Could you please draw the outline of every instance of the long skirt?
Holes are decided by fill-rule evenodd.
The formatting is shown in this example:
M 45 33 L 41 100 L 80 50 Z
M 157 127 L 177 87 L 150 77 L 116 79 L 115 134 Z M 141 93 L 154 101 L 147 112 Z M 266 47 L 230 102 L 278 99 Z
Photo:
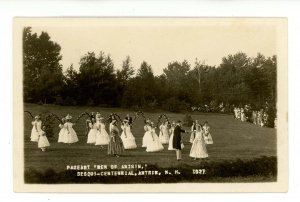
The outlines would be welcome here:
M 108 154 L 111 155 L 118 155 L 123 153 L 124 152 L 124 148 L 123 143 L 119 135 L 114 135 L 116 136 L 111 136 L 110 139 L 108 146 Z
M 190 136 L 190 143 L 193 143 L 195 136 L 195 132 L 193 131 Z
M 149 140 L 148 141 L 150 142 L 148 142 L 146 151 L 149 152 L 153 152 L 162 151 L 164 148 L 160 141 L 158 137 L 154 132 Z
M 149 131 L 145 132 L 145 133 L 142 140 L 142 147 L 147 147 L 148 144 L 152 138 L 151 131 Z
M 131 132 L 128 132 L 126 136 L 124 132 L 124 130 L 121 135 L 121 138 L 125 149 L 133 149 L 137 148 L 137 147 L 134 136 L 133 135 Z
M 169 134 L 165 132 L 166 133 L 160 132 L 159 137 L 160 142 L 163 144 L 168 144 L 169 142 Z
M 213 140 L 211 134 L 209 133 L 204 135 L 204 140 L 206 144 L 213 144 Z
M 204 141 L 203 143 L 203 138 L 201 141 L 198 137 L 197 139 L 195 139 L 191 148 L 190 153 L 190 157 L 197 158 L 207 158 L 208 156 L 207 150 Z
M 30 139 L 31 139 L 32 142 L 38 142 L 40 131 L 38 133 L 35 128 L 32 128 L 31 135 Z
M 50 144 L 46 136 L 40 136 L 38 142 L 38 148 L 43 148 L 51 146 L 50 145 Z
M 100 133 L 100 131 L 97 131 L 96 136 L 95 146 L 96 145 L 108 145 L 110 140 L 110 138 L 107 132 L 105 131 L 107 130 L 102 129 Z
M 70 128 L 69 131 L 69 133 L 66 129 L 63 135 L 65 140 L 64 141 L 65 143 L 69 143 L 69 144 L 78 142 L 79 140 L 77 135 L 74 129 L 72 128 Z
M 175 150 L 173 147 L 173 138 L 174 134 L 172 133 L 170 137 L 169 142 L 168 150 Z
M 97 131 L 96 129 L 90 129 L 89 133 L 88 134 L 87 143 L 90 144 L 95 144 L 96 143 L 96 139 Z
M 58 143 L 64 143 L 65 138 L 64 137 L 66 129 L 64 128 L 62 128 L 59 133 L 58 138 Z

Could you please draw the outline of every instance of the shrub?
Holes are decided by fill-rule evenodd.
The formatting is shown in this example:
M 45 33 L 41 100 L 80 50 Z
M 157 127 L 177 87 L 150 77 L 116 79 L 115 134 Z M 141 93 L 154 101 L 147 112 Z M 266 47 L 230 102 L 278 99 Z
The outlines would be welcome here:
M 192 126 L 193 122 L 193 120 L 190 114 L 186 114 L 183 119 L 183 126 L 190 127 Z

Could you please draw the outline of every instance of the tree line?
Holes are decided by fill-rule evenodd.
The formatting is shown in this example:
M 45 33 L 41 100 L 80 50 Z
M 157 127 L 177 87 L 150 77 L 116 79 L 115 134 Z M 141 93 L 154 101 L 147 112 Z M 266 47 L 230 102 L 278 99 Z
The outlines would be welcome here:
M 170 62 L 163 70 L 162 75 L 154 75 L 151 65 L 144 60 L 136 71 L 129 56 L 125 58 L 120 68 L 116 68 L 110 56 L 103 52 L 97 53 L 89 52 L 82 56 L 79 63 L 79 71 L 75 70 L 72 65 L 64 72 L 60 62 L 62 58 L 60 45 L 52 41 L 48 33 L 43 32 L 39 35 L 32 33 L 31 27 L 24 27 L 23 36 L 24 102 L 37 103 L 51 103 L 63 105 L 90 105 L 110 107 L 143 108 L 158 108 L 176 112 L 189 109 L 193 106 L 208 105 L 218 105 L 222 103 L 227 106 L 251 104 L 255 108 L 260 109 L 267 101 L 269 105 L 276 106 L 276 73 L 277 65 L 276 56 L 268 57 L 258 53 L 256 57 L 249 57 L 245 53 L 240 52 L 223 57 L 220 66 L 211 66 L 198 59 L 192 64 L 186 60 Z

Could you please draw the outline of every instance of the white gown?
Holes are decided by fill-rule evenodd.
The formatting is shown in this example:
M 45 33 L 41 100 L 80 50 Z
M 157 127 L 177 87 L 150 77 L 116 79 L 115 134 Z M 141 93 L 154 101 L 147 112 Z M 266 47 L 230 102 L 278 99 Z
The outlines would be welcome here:
M 159 139 L 162 144 L 168 144 L 169 142 L 169 133 L 168 126 L 164 125 L 162 125 L 161 124 L 160 129 Z
M 150 130 L 151 138 L 148 139 L 146 151 L 149 152 L 153 152 L 162 151 L 164 148 L 160 141 L 159 140 L 159 139 L 155 131 L 155 128 L 153 128 Z
M 38 148 L 42 148 L 49 147 L 50 145 L 50 144 L 46 136 L 44 131 L 40 131 L 42 132 L 39 134 L 38 144 Z
M 65 139 L 65 137 L 64 137 L 66 133 L 65 134 L 66 129 L 63 124 L 59 124 L 60 129 L 61 127 L 58 137 L 58 143 L 64 143 Z
M 142 140 L 142 147 L 147 147 L 149 140 L 152 138 L 151 133 L 151 126 L 147 125 L 145 125 L 144 128 L 145 132 Z
M 168 148 L 168 150 L 175 150 L 173 147 L 173 141 L 174 131 L 174 127 L 171 127 L 170 132 L 171 135 L 170 136 Z
M 88 144 L 94 144 L 96 143 L 96 139 L 97 129 L 96 123 L 89 123 L 90 130 L 89 131 L 87 141 Z
M 39 136 L 41 132 L 42 122 L 43 121 L 33 121 L 32 124 L 33 126 L 31 132 L 31 136 L 30 138 L 32 142 L 38 142 Z
M 210 132 L 210 126 L 203 126 L 204 134 L 204 139 L 206 144 L 213 144 L 213 140 L 211 135 Z
M 108 145 L 110 140 L 110 138 L 105 128 L 105 124 L 104 123 L 96 122 L 97 131 L 96 136 L 96 141 L 95 145 Z
M 203 136 L 203 132 L 201 131 L 197 131 L 195 135 L 195 138 L 190 151 L 190 157 L 197 158 L 207 158 L 208 156 L 207 150 L 206 147 Z
M 123 125 L 122 127 L 121 125 L 121 127 L 123 131 L 121 135 L 121 138 L 123 143 L 124 149 L 133 149 L 137 148 L 136 141 L 135 143 L 135 138 L 132 133 L 130 127 L 130 126 Z
M 64 142 L 69 144 L 78 142 L 79 140 L 75 131 L 73 128 L 73 123 L 69 122 L 66 122 L 64 125 L 64 126 L 66 129 L 64 135 L 63 135 L 65 140 L 64 141 Z

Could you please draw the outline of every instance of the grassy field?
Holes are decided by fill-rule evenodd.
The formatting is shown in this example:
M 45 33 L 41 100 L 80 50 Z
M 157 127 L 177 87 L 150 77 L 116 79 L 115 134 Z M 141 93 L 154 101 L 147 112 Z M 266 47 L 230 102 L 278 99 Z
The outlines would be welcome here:
M 159 166 L 163 168 L 176 167 L 186 165 L 200 168 L 204 164 L 214 163 L 228 160 L 233 161 L 237 159 L 248 160 L 263 156 L 276 156 L 276 130 L 272 128 L 262 128 L 249 123 L 234 120 L 233 116 L 224 114 L 192 113 L 192 118 L 200 120 L 200 122 L 208 121 L 211 127 L 211 133 L 215 144 L 208 146 L 209 158 L 201 161 L 199 160 L 195 161 L 189 157 L 191 145 L 189 142 L 189 133 L 185 134 L 184 139 L 185 147 L 183 150 L 183 161 L 177 162 L 175 156 L 175 151 L 167 151 L 167 145 L 165 145 L 165 150 L 157 153 L 146 153 L 145 148 L 141 148 L 143 133 L 143 119 L 139 118 L 134 122 L 132 131 L 136 139 L 138 148 L 134 150 L 126 150 L 123 157 L 118 158 L 107 156 L 107 147 L 101 148 L 97 146 L 86 144 L 87 137 L 85 135 L 85 123 L 86 117 L 83 117 L 74 128 L 77 133 L 79 138 L 79 142 L 70 146 L 62 143 L 57 143 L 59 129 L 58 124 L 55 128 L 55 136 L 49 139 L 51 146 L 45 153 L 38 149 L 36 143 L 30 142 L 31 124 L 31 117 L 24 113 L 24 120 L 25 126 L 24 137 L 25 141 L 24 145 L 25 149 L 25 169 L 34 169 L 38 171 L 44 171 L 49 168 L 53 168 L 56 172 L 65 171 L 67 165 L 98 164 L 116 164 L 145 163 Z M 87 107 L 70 107 L 51 105 L 44 106 L 31 104 L 25 104 L 24 109 L 29 111 L 34 115 L 47 110 L 56 114 L 61 117 L 69 113 L 75 118 L 83 112 L 99 112 L 106 118 L 112 111 L 123 117 L 128 113 L 134 116 L 134 112 L 126 109 Z M 163 112 L 172 120 L 183 119 L 184 114 Z M 162 113 L 143 113 L 149 118 L 156 122 L 157 118 Z

